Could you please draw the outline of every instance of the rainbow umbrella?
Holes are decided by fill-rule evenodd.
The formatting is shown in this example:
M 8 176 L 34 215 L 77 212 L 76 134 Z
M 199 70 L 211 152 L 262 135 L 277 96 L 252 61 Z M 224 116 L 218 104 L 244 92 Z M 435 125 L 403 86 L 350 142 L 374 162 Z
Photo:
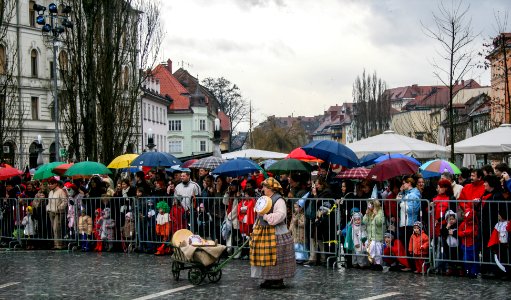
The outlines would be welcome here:
M 427 162 L 420 166 L 421 174 L 422 172 L 423 177 L 427 178 L 431 177 L 440 176 L 443 172 L 448 172 L 452 174 L 460 174 L 461 172 L 458 167 L 454 164 L 448 161 L 439 159 L 435 159 Z

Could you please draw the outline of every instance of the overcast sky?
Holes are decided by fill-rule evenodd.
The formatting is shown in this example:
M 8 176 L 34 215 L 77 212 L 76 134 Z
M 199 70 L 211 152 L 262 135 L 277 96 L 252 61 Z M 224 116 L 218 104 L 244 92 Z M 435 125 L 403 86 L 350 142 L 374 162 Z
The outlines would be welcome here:
M 311 116 L 321 114 L 332 105 L 352 102 L 352 86 L 357 76 L 361 75 L 364 69 L 370 72 L 376 71 L 379 77 L 386 81 L 389 88 L 414 84 L 425 85 L 440 84 L 433 74 L 432 60 L 439 57 L 435 50 L 439 45 L 424 34 L 421 22 L 427 26 L 434 26 L 432 14 L 438 11 L 438 2 L 433 0 L 378 0 L 370 1 L 336 0 L 187 0 L 183 1 L 162 1 L 163 22 L 166 33 L 161 53 L 161 61 L 171 58 L 175 70 L 184 62 L 185 68 L 202 79 L 206 77 L 223 77 L 238 85 L 244 98 L 252 101 L 256 120 L 260 122 L 270 115 L 282 116 L 295 115 Z M 496 34 L 495 12 L 510 11 L 510 0 L 474 0 L 462 2 L 470 5 L 469 13 L 475 33 L 482 33 L 472 46 L 476 52 L 482 50 L 482 41 Z M 489 85 L 489 73 L 475 68 L 470 76 L 485 85 Z

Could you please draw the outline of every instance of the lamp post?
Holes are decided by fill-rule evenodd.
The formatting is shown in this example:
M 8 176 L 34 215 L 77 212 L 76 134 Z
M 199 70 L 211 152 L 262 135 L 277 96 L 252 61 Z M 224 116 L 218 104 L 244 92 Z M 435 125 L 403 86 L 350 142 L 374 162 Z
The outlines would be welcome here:
M 221 139 L 221 125 L 220 120 L 217 116 L 214 121 L 214 125 L 213 140 L 212 138 L 213 144 L 213 148 L 214 146 L 213 152 L 213 156 L 221 158 L 221 151 L 220 147 Z
M 156 144 L 154 144 L 154 136 L 152 128 L 149 128 L 148 131 L 148 136 L 147 134 L 148 140 L 148 144 L 146 145 L 150 152 L 156 151 L 155 150 Z
M 38 143 L 37 146 L 37 150 L 38 154 L 36 163 L 37 165 L 38 166 L 43 164 L 43 158 L 42 154 L 44 150 L 43 148 L 41 135 L 38 135 L 37 138 Z
M 38 15 L 36 19 L 36 24 L 43 25 L 42 30 L 42 34 L 50 37 L 53 45 L 53 72 L 54 76 L 53 81 L 54 110 L 55 130 L 55 153 L 56 161 L 60 161 L 59 129 L 58 93 L 57 78 L 57 46 L 58 38 L 61 34 L 66 32 L 66 29 L 73 27 L 73 23 L 69 21 L 69 14 L 71 11 L 71 7 L 67 5 L 63 5 L 60 14 L 58 10 L 58 6 L 54 3 L 48 4 L 48 14 L 45 15 L 46 7 L 36 4 L 33 5 L 34 11 L 37 11 Z

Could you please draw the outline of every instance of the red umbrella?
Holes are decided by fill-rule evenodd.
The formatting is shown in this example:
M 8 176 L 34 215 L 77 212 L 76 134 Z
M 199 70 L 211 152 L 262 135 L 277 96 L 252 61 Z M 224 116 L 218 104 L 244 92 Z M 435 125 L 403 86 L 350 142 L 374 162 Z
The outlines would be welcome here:
M 368 174 L 368 178 L 378 181 L 384 181 L 393 177 L 404 175 L 410 175 L 416 173 L 418 170 L 419 166 L 409 160 L 401 158 L 391 158 L 386 160 L 375 165 Z
M 367 168 L 361 167 L 357 167 L 359 168 L 354 168 L 345 170 L 340 172 L 336 177 L 335 175 L 336 178 L 351 179 L 365 179 L 368 175 L 371 170 Z
M 192 159 L 190 160 L 189 160 L 185 162 L 180 166 L 183 168 L 188 168 L 194 163 L 198 161 L 198 159 Z
M 307 155 L 304 150 L 300 148 L 297 148 L 293 150 L 285 157 L 287 158 L 291 158 L 303 161 L 310 162 L 322 162 L 322 160 L 310 155 Z
M 69 163 L 65 164 L 62 164 L 54 168 L 53 168 L 52 172 L 54 173 L 62 176 L 70 167 L 74 165 L 73 163 Z
M 21 175 L 23 172 L 15 168 L 11 167 L 2 167 L 4 168 L 0 168 L 0 180 L 4 180 L 8 179 L 12 177 Z

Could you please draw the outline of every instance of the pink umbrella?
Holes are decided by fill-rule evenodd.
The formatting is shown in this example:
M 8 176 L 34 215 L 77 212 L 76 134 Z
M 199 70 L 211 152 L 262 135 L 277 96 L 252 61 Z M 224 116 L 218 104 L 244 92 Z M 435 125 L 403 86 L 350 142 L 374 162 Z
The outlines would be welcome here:
M 336 177 L 335 175 L 336 178 L 351 179 L 365 179 L 368 175 L 370 171 L 370 169 L 362 167 L 357 167 L 359 168 L 354 168 L 345 170 L 340 172 Z
M 23 172 L 15 168 L 11 167 L 4 167 L 0 168 L 0 180 L 4 180 L 8 179 L 12 177 L 21 175 Z

